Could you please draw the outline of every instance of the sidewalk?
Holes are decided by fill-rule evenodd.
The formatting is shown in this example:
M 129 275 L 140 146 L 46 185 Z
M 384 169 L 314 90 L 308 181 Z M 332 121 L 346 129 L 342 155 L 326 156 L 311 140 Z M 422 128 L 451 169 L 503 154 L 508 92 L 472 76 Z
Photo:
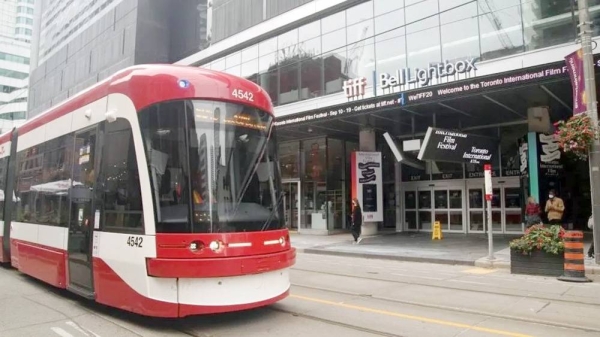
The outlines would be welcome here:
M 345 256 L 404 261 L 459 265 L 469 265 L 488 268 L 510 268 L 510 256 L 509 241 L 519 236 L 499 235 L 494 235 L 494 253 L 495 259 L 491 264 L 488 258 L 488 239 L 486 234 L 453 234 L 445 233 L 443 239 L 432 241 L 430 233 L 390 233 L 369 237 L 365 237 L 359 245 L 353 244 L 351 234 L 342 234 L 323 236 L 304 235 L 295 233 L 291 235 L 292 244 L 300 253 Z M 595 264 L 593 260 L 585 260 L 587 274 L 600 274 L 600 266 Z M 590 243 L 586 242 L 585 247 L 586 253 Z

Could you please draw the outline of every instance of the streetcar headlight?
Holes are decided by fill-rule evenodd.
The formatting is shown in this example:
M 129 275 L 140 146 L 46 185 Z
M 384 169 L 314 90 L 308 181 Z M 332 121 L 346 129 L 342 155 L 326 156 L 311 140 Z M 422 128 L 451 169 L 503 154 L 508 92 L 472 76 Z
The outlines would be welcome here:
M 285 238 L 284 237 L 280 237 L 279 242 L 281 246 L 285 246 L 286 242 Z
M 220 244 L 218 241 L 213 241 L 209 244 L 209 248 L 213 251 L 215 252 L 219 250 L 221 245 Z

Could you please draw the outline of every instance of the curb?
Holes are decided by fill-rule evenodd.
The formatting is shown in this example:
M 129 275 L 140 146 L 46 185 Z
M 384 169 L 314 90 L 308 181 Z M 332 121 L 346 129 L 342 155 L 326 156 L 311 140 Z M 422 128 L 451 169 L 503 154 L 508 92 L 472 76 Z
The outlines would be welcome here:
M 370 259 L 376 259 L 408 262 L 429 263 L 451 265 L 457 265 L 474 266 L 477 261 L 442 259 L 434 258 L 416 257 L 402 256 L 378 254 L 355 253 L 335 251 L 330 251 L 319 249 L 308 248 L 301 251 L 301 253 L 319 255 L 339 256 L 348 257 L 354 257 Z

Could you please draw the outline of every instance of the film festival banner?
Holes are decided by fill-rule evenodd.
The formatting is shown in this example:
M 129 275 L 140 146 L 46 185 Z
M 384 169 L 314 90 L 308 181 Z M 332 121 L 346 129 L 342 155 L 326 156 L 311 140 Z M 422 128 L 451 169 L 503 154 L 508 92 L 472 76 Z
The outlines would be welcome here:
M 583 50 L 580 49 L 564 57 L 568 68 L 568 72 L 571 80 L 573 95 L 573 114 L 576 115 L 587 112 L 587 100 L 585 94 L 585 84 L 583 58 Z
M 498 155 L 499 141 L 493 138 L 430 127 L 429 127 L 420 150 L 418 157 L 419 160 L 428 161 L 433 161 L 463 163 L 479 164 L 492 162 L 493 158 Z
M 383 221 L 383 195 L 382 172 L 382 157 L 381 152 L 353 152 L 351 156 L 352 197 L 358 199 L 362 209 L 363 215 L 364 222 L 379 222 Z

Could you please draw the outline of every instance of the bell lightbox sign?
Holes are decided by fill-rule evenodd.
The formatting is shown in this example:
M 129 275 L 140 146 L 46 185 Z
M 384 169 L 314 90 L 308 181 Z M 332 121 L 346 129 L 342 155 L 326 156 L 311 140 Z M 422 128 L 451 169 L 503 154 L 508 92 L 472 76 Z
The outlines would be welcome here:
M 465 163 L 479 164 L 491 162 L 498 153 L 499 142 L 497 139 L 488 137 L 429 127 L 420 150 L 418 160 L 431 161 Z

